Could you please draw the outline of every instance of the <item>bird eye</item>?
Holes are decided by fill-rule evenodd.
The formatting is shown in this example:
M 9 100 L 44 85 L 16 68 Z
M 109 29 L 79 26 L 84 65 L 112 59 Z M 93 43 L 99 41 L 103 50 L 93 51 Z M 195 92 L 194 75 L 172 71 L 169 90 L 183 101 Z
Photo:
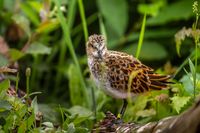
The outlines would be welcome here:
M 89 46 L 93 48 L 95 47 L 90 43 L 89 42 Z
M 95 48 L 94 45 L 91 45 L 92 48 Z

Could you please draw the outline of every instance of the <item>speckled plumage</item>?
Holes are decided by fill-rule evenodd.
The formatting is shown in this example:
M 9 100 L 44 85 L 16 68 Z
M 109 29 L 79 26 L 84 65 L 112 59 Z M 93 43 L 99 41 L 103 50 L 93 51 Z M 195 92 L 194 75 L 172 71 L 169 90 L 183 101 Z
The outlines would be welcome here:
M 153 69 L 144 65 L 138 60 L 132 56 L 122 52 L 107 50 L 105 38 L 101 35 L 93 35 L 89 37 L 89 38 L 86 49 L 88 58 L 88 63 L 91 73 L 93 76 L 96 82 L 104 91 L 106 93 L 111 96 L 115 98 L 125 99 L 129 96 L 133 96 L 142 93 L 146 92 L 150 90 L 159 90 L 167 87 L 168 81 L 169 78 L 170 80 L 170 76 L 166 75 L 163 75 L 155 74 Z

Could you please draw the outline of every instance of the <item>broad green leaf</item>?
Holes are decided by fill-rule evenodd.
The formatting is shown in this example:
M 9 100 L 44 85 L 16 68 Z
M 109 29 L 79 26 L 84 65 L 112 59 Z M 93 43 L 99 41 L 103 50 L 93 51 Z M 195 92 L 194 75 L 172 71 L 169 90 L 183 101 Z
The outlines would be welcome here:
M 10 80 L 7 79 L 1 82 L 0 83 L 0 93 L 5 90 L 7 90 L 10 86 Z
M 12 18 L 19 27 L 20 25 L 20 28 L 22 28 L 26 34 L 30 37 L 31 35 L 30 23 L 28 19 L 24 16 L 20 14 L 16 14 L 12 16 Z
M 182 83 L 185 90 L 188 94 L 193 95 L 194 91 L 193 80 L 192 74 L 190 73 L 187 74 L 189 75 L 184 75 L 180 80 L 181 84 Z M 200 91 L 200 74 L 198 73 L 196 73 L 196 82 L 197 84 L 196 93 L 199 93 Z
M 39 26 L 40 22 L 37 12 L 33 9 L 29 3 L 25 2 L 22 3 L 21 1 L 20 5 L 21 9 L 33 23 L 36 27 L 38 24 Z
M 118 36 L 116 37 L 122 36 L 126 29 L 128 21 L 128 5 L 126 1 L 127 0 L 98 0 L 97 2 L 99 9 L 101 13 L 105 19 L 107 27 L 109 27 L 114 32 L 111 34 L 115 34 Z M 112 31 L 107 32 L 110 33 L 110 32 Z
M 59 25 L 59 21 L 56 19 L 52 19 L 50 20 L 40 24 L 38 28 L 37 27 L 36 32 L 41 33 L 48 33 L 56 29 L 56 27 L 57 29 Z
M 138 97 L 134 99 L 134 105 L 132 105 L 128 104 L 131 105 L 127 108 L 125 118 L 126 120 L 130 120 L 130 116 L 133 117 L 131 119 L 136 118 L 137 111 L 138 112 L 144 110 L 147 105 L 148 100 L 149 100 L 147 96 L 143 95 L 142 95 L 138 96 Z
M 68 126 L 67 132 L 70 133 L 74 133 L 76 131 L 75 127 L 73 123 L 70 123 Z
M 10 57 L 12 61 L 16 61 L 23 57 L 24 55 L 24 53 L 16 49 L 10 49 L 9 52 Z
M 171 98 L 172 102 L 172 107 L 178 112 L 176 113 L 180 113 L 181 109 L 190 101 L 191 97 L 183 96 L 185 97 L 175 96 Z
M 81 106 L 74 106 L 69 109 L 67 110 L 73 115 L 78 115 L 78 117 L 74 120 L 74 124 L 78 124 L 88 119 L 92 116 L 93 113 L 88 109 Z
M 44 125 L 50 128 L 54 128 L 53 123 L 49 122 L 43 122 L 42 125 Z
M 59 123 L 60 121 L 60 113 L 58 113 L 53 105 L 43 104 L 38 104 L 39 110 L 40 111 L 44 114 L 43 115 L 44 121 L 48 121 L 54 123 Z
M 143 43 L 140 55 L 140 59 L 143 60 L 159 60 L 163 59 L 167 57 L 167 52 L 163 46 L 155 42 L 147 42 L 147 41 Z M 124 51 L 130 54 L 135 55 L 137 47 L 137 45 L 135 44 L 131 44 L 131 46 L 127 47 L 122 51 Z
M 7 110 L 11 110 L 12 108 L 12 106 L 8 101 L 4 100 L 0 100 L 0 112 L 6 111 Z
M 156 111 L 153 109 L 143 109 L 145 110 L 141 110 L 136 113 L 136 116 L 141 117 L 147 117 L 151 116 L 156 115 Z
M 37 100 L 37 96 L 36 98 L 35 96 L 31 103 L 31 107 L 33 108 L 33 112 L 34 112 L 36 118 L 37 113 L 39 112 Z
M 43 2 L 35 1 L 27 1 L 30 6 L 36 11 L 37 11 L 39 14 L 41 10 L 43 6 L 43 4 L 42 6 Z
M 48 47 L 44 45 L 39 42 L 33 42 L 25 52 L 26 53 L 35 55 L 42 54 L 50 54 L 51 52 L 51 48 Z
M 70 113 L 74 115 L 77 114 L 80 116 L 86 117 L 85 116 L 87 117 L 92 115 L 92 112 L 88 109 L 84 107 L 80 106 L 74 106 L 69 109 L 68 110 Z
M 0 55 L 0 67 L 7 66 L 9 63 L 8 59 L 6 58 L 1 54 Z
M 161 119 L 166 117 L 170 115 L 172 115 L 172 110 L 171 112 L 172 108 L 169 103 L 162 103 L 155 101 L 156 102 L 154 106 L 154 109 L 156 109 L 156 117 L 157 119 Z
M 138 9 L 139 12 L 145 14 L 145 13 L 151 15 L 151 16 L 155 16 L 159 13 L 159 9 L 165 5 L 166 3 L 166 1 L 164 0 L 160 0 L 158 1 L 154 1 L 154 3 L 146 4 L 141 3 L 143 4 L 139 4 Z
M 32 126 L 34 124 L 35 118 L 34 120 L 35 117 L 33 112 L 32 115 L 27 119 L 22 122 L 22 125 L 21 123 L 18 129 L 18 132 L 21 133 L 22 133 L 29 130 Z
M 190 18 L 191 17 L 193 13 L 192 12 L 192 7 L 193 1 L 189 0 L 179 0 L 181 1 L 177 1 L 167 6 L 166 6 L 161 10 L 160 10 L 159 14 L 155 17 L 153 17 L 147 20 L 147 25 L 161 25 L 167 23 L 171 21 L 182 20 L 180 19 L 185 20 L 186 20 Z
M 155 39 L 166 38 L 170 38 L 174 36 L 174 35 L 177 31 L 178 30 L 170 29 L 165 29 L 151 30 L 145 29 L 145 33 L 144 40 L 149 39 Z M 138 41 L 138 39 L 140 35 L 140 33 L 138 32 L 134 32 L 136 33 L 130 34 L 127 36 L 128 37 L 124 39 L 128 42 Z M 108 48 L 112 49 L 117 46 L 117 43 L 118 45 L 120 41 L 124 42 L 120 39 L 122 38 L 120 38 L 116 40 L 111 40 L 109 43 Z

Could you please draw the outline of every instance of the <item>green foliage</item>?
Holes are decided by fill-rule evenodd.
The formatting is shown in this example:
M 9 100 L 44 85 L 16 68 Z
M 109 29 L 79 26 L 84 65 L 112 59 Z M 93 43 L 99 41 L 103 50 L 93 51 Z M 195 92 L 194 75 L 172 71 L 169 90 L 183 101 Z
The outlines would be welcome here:
M 0 93 L 3 91 L 7 90 L 10 86 L 10 81 L 8 80 L 6 80 L 0 83 Z
M 191 97 L 187 96 L 189 97 L 183 96 L 185 97 L 175 96 L 171 98 L 172 102 L 172 107 L 178 112 L 176 113 L 180 113 L 181 109 L 190 101 Z
M 184 19 L 186 20 L 187 19 L 192 15 L 191 5 L 193 4 L 193 1 L 184 0 L 178 1 L 177 1 L 174 3 L 170 5 L 163 7 L 162 11 L 161 9 L 158 15 L 149 19 L 148 21 L 147 19 L 147 25 L 161 25 L 169 22 L 172 21 Z M 184 14 L 183 12 L 184 9 Z
M 74 133 L 79 132 L 83 133 L 90 132 L 96 122 L 104 118 L 106 110 L 117 114 L 121 105 L 119 100 L 115 100 L 102 92 L 96 85 L 89 73 L 87 65 L 87 59 L 85 51 L 85 44 L 90 34 L 102 34 L 106 36 L 108 41 L 108 48 L 112 50 L 123 51 L 136 56 L 144 63 L 158 71 L 155 72 L 166 74 L 175 74 L 174 84 L 170 85 L 170 90 L 153 91 L 153 92 L 142 94 L 129 100 L 129 104 L 125 114 L 124 121 L 133 121 L 139 123 L 146 123 L 150 121 L 156 121 L 168 116 L 179 114 L 190 107 L 196 96 L 200 96 L 200 73 L 199 75 L 200 66 L 197 62 L 200 56 L 199 51 L 199 33 L 198 25 L 199 9 L 197 1 L 193 5 L 193 14 L 192 11 L 192 1 L 186 0 L 169 1 L 167 0 L 139 1 L 137 2 L 125 0 L 100 0 L 87 2 L 82 0 L 72 0 L 64 1 L 58 0 L 30 1 L 26 0 L 22 2 L 9 0 L 0 0 L 0 19 L 2 20 L 0 24 L 0 130 L 7 132 L 67 132 Z M 26 89 L 27 95 L 20 97 L 13 95 L 11 96 L 7 94 L 11 87 L 16 90 Z M 18 74 L 3 73 L 7 67 L 18 69 Z M 27 75 L 25 69 L 27 66 L 31 68 L 32 72 Z M 38 118 L 42 112 L 43 119 L 38 122 Z M 183 28 L 194 21 L 193 26 Z M 172 61 L 170 65 L 164 65 L 168 60 Z M 29 97 L 33 100 L 29 103 L 26 101 Z M 178 58 L 177 54 L 182 56 L 182 58 Z M 186 39 L 187 37 L 192 38 L 192 40 Z
M 9 62 L 8 61 L 1 53 L 0 56 L 0 67 L 2 67 L 8 65 Z
M 109 31 L 108 34 L 108 36 L 115 37 L 119 37 L 123 35 L 127 27 L 128 19 L 128 13 L 127 15 L 128 10 L 128 6 L 126 1 L 122 0 L 108 0 L 110 1 L 104 0 L 99 0 L 97 1 L 100 12 L 105 19 L 105 23 L 107 30 L 112 31 L 112 35 Z M 120 20 L 119 18 L 120 15 Z
M 24 55 L 24 53 L 16 49 L 10 49 L 9 52 L 10 57 L 12 61 L 16 61 L 23 57 Z
M 183 76 L 180 80 L 182 83 L 185 90 L 188 94 L 192 96 L 194 93 L 194 91 L 193 78 L 191 73 L 187 73 L 189 74 Z M 200 81 L 199 83 L 200 79 L 200 75 L 198 72 L 196 76 L 197 80 L 196 83 L 197 81 L 197 87 L 195 93 L 197 93 L 198 94 L 200 90 L 200 83 L 199 85 Z
M 140 55 L 140 59 L 145 60 L 150 60 L 148 61 L 155 60 L 161 60 L 166 58 L 168 53 L 167 52 L 162 45 L 157 44 L 159 43 L 153 42 L 148 41 L 146 42 L 147 41 L 143 42 L 141 51 Z M 137 45 L 135 44 L 132 45 L 124 49 L 124 51 L 131 54 L 132 53 L 136 53 L 137 49 Z M 157 52 L 158 51 L 160 52 Z
M 34 55 L 43 54 L 50 54 L 51 52 L 51 48 L 48 47 L 38 42 L 35 42 L 31 44 L 29 48 L 28 46 L 28 48 L 25 52 L 25 53 Z
M 139 4 L 138 9 L 139 12 L 145 14 L 145 13 L 153 16 L 158 16 L 156 15 L 160 13 L 159 12 L 160 8 L 161 8 L 166 5 L 166 0 L 161 0 L 157 1 L 153 1 L 153 3 L 149 4 L 145 4 L 143 3 Z
M 75 65 L 71 64 L 69 67 L 68 72 L 68 77 L 70 77 L 69 80 L 70 78 L 69 82 L 70 96 L 70 100 L 72 105 L 84 105 L 82 106 L 86 105 L 86 100 L 88 100 L 84 97 L 81 97 L 84 95 L 84 91 L 85 91 L 83 87 L 82 85 L 81 87 L 81 82 L 79 77 L 77 76 L 78 74 L 77 67 Z M 76 97 L 78 98 L 73 98 Z

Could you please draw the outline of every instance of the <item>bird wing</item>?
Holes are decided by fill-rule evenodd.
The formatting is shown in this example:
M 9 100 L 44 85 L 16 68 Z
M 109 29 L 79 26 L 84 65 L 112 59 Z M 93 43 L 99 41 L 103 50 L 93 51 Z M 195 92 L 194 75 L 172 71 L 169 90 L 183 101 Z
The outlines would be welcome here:
M 151 90 L 160 90 L 167 87 L 167 86 L 169 82 L 167 81 L 172 77 L 168 75 L 165 75 L 155 74 L 153 69 L 143 64 L 138 60 L 132 56 L 129 55 L 125 53 L 113 51 L 110 51 L 109 58 L 107 58 L 108 74 L 108 78 L 110 81 L 112 89 L 113 88 L 117 89 L 121 91 L 135 93 L 142 93 Z
M 159 90 L 163 89 L 167 87 L 169 82 L 167 81 L 172 77 L 168 75 L 162 75 L 154 73 L 154 70 L 147 66 L 146 66 L 139 61 L 138 60 L 134 60 L 133 62 L 134 66 L 130 68 L 132 71 L 129 77 L 129 81 L 131 78 L 130 92 L 131 91 L 135 93 L 140 93 L 151 90 Z M 132 74 L 132 73 L 136 72 L 136 74 L 131 79 Z

